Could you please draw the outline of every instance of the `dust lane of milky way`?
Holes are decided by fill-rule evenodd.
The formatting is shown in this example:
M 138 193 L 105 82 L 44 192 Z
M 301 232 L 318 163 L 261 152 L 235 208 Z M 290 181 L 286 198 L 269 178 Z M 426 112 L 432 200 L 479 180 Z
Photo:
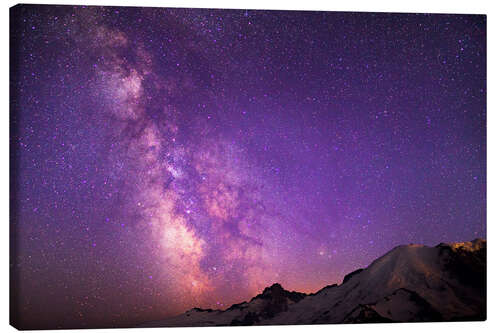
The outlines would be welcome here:
M 192 307 L 224 308 L 253 296 L 276 281 L 289 290 L 312 292 L 328 284 L 339 282 L 346 273 L 364 266 L 396 245 L 411 243 L 433 244 L 486 237 L 485 17 L 476 15 L 431 15 L 100 7 L 23 6 L 13 8 L 14 63 L 13 78 L 16 131 L 11 139 L 15 148 L 18 209 L 13 214 L 16 243 L 15 263 L 19 278 L 18 305 L 26 325 L 49 327 L 55 322 L 64 327 L 125 326 L 174 315 Z

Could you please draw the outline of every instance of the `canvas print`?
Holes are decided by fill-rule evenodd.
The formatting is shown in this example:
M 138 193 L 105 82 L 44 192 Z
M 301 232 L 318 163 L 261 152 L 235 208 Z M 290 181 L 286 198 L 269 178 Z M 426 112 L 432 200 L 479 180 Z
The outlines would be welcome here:
M 10 9 L 10 321 L 17 329 L 32 329 L 382 323 L 405 322 L 478 321 L 486 320 L 486 15 L 464 14 L 371 13 L 315 11 L 27 5 L 16 5 Z

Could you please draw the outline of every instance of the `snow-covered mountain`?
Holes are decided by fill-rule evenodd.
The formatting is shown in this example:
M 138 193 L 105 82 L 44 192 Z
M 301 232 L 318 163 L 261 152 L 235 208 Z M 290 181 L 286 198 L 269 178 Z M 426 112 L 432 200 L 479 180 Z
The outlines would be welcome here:
M 477 239 L 471 242 L 440 244 L 435 247 L 416 245 L 399 246 L 376 260 L 365 269 L 360 269 L 345 276 L 341 285 L 330 285 L 313 294 L 286 291 L 278 284 L 274 284 L 249 301 L 234 305 L 225 310 L 206 310 L 195 308 L 181 315 L 160 321 L 147 323 L 146 327 L 171 326 L 262 325 L 391 322 L 486 320 L 486 240 Z

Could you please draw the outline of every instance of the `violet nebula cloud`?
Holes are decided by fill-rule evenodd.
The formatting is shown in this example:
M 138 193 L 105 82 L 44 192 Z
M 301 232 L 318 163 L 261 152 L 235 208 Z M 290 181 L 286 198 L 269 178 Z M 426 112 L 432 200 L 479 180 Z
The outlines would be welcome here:
M 20 5 L 11 8 L 11 314 L 22 328 L 52 328 L 125 327 L 182 313 L 193 307 L 221 309 L 250 298 L 277 281 L 287 289 L 309 293 L 342 280 L 343 275 L 366 265 L 398 244 L 432 244 L 486 238 L 486 17 L 482 15 L 456 15 L 150 8 Z

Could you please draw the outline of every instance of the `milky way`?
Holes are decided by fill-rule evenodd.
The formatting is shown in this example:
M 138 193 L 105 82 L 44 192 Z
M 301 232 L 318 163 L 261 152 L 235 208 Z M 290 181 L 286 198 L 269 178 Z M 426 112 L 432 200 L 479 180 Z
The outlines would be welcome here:
M 11 9 L 12 201 L 11 224 L 14 314 L 22 325 L 35 328 L 126 326 L 173 315 L 194 307 L 223 308 L 250 298 L 275 281 L 290 290 L 312 292 L 369 263 L 396 245 L 410 243 L 435 244 L 446 241 L 463 241 L 486 236 L 486 17 L 478 15 L 437 15 L 54 6 L 21 6 Z

